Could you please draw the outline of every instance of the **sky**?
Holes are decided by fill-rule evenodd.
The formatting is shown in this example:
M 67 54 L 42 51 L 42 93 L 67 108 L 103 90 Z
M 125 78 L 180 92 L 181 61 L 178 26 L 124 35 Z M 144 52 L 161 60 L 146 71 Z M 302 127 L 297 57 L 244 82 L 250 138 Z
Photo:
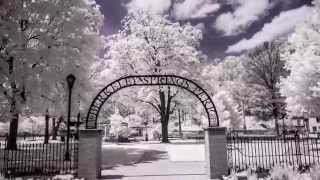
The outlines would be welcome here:
M 96 0 L 101 7 L 100 8 L 105 17 L 102 33 L 108 36 L 118 32 L 121 27 L 121 20 L 130 12 L 137 10 L 143 10 L 169 17 L 173 22 L 190 23 L 203 31 L 203 37 L 200 49 L 212 60 L 230 55 L 238 55 L 259 45 L 264 42 L 273 40 L 277 38 L 286 37 L 294 30 L 295 26 L 303 21 L 306 16 L 310 13 L 311 8 L 311 0 Z

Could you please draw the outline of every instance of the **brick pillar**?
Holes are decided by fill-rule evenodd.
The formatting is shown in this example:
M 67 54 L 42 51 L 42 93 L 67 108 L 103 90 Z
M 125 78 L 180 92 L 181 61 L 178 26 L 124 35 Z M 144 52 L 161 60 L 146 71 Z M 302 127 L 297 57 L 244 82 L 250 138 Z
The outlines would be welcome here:
M 101 175 L 101 162 L 102 134 L 102 130 L 92 129 L 92 130 L 87 129 L 85 130 L 80 130 L 79 146 L 78 161 L 78 176 L 89 180 L 94 180 L 100 177 Z
M 227 175 L 228 164 L 227 161 L 227 149 L 226 128 L 224 127 L 209 127 L 205 129 L 205 150 L 206 166 L 207 172 L 209 179 L 221 179 L 223 175 Z

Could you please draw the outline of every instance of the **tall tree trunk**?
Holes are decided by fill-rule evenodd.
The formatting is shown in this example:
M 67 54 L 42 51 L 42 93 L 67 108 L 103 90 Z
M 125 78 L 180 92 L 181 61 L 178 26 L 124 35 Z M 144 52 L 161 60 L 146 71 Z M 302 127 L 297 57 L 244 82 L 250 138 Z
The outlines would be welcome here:
M 18 113 L 14 113 L 13 115 L 12 113 L 12 118 L 10 124 L 10 128 L 7 144 L 7 149 L 11 150 L 15 150 L 17 149 L 17 145 L 16 140 L 17 142 L 18 125 Z
M 63 116 L 60 116 L 58 119 L 58 121 L 56 125 L 53 125 L 52 139 L 55 140 L 57 139 L 57 133 L 59 129 L 60 125 L 63 120 Z
M 7 145 L 6 149 L 15 150 L 17 149 L 17 145 L 16 140 L 17 142 L 18 127 L 19 113 L 18 115 L 16 100 L 17 90 L 16 83 L 13 77 L 13 57 L 10 57 L 8 61 L 7 61 L 9 69 L 9 78 L 11 89 L 11 96 L 10 109 L 11 119 L 10 124 L 9 135 Z
M 162 141 L 160 142 L 165 143 L 169 143 L 168 132 L 168 124 L 162 123 L 161 127 L 162 131 Z
M 272 103 L 273 108 L 272 113 L 273 111 L 273 115 L 275 126 L 276 134 L 279 135 L 280 134 L 279 130 L 278 115 L 278 108 L 276 103 Z
M 275 92 L 276 91 L 272 90 L 272 100 L 273 102 L 271 103 L 272 107 L 272 115 L 274 119 L 275 127 L 276 134 L 278 135 L 280 134 L 279 130 L 278 115 L 279 114 L 278 111 L 279 111 L 277 102 L 274 101 L 277 99 L 277 98 L 275 94 Z
M 165 113 L 166 115 L 165 100 L 166 102 L 165 95 L 164 91 L 160 90 L 159 90 L 160 106 L 160 113 L 162 134 L 162 141 L 163 143 L 167 143 L 169 142 L 168 135 L 168 121 L 164 118 L 166 118 Z
M 159 91 L 160 103 L 160 112 L 161 118 L 162 136 L 162 142 L 165 143 L 169 143 L 168 132 L 168 126 L 170 115 L 170 106 L 172 97 L 170 93 L 170 88 L 168 88 L 168 92 L 167 97 L 166 99 L 165 92 L 161 90 Z
M 178 112 L 178 116 L 179 128 L 179 133 L 180 137 L 182 137 L 182 133 L 181 122 L 181 111 L 179 108 Z
M 242 111 L 243 125 L 243 129 L 246 130 L 247 128 L 246 129 L 246 124 L 245 113 L 243 100 L 241 100 L 241 107 Z

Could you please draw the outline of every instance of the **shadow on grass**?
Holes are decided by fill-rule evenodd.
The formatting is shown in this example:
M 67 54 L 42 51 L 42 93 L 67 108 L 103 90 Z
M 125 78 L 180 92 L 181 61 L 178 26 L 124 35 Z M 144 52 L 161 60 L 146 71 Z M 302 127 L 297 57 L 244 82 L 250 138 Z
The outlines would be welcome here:
M 180 174 L 182 173 L 177 173 L 175 174 L 160 174 L 144 175 L 131 176 L 115 175 L 104 175 L 99 178 L 99 179 L 103 180 L 108 179 L 118 179 L 116 180 L 123 179 L 125 177 L 130 177 L 141 178 L 145 178 L 150 177 L 148 178 L 152 177 L 150 178 L 159 177 L 157 178 L 162 177 L 164 179 L 171 176 L 177 177 L 190 176 L 188 177 L 193 176 L 198 179 L 197 177 L 199 176 L 203 177 L 201 176 L 206 176 L 206 174 L 204 173 L 186 173 Z
M 102 149 L 102 161 L 101 166 L 102 170 L 109 170 L 119 166 L 134 166 L 135 164 L 144 163 L 148 163 L 159 160 L 159 159 L 163 159 L 167 157 L 167 153 L 166 151 L 162 151 L 151 149 L 128 148 L 119 147 L 115 147 L 111 148 L 106 148 Z

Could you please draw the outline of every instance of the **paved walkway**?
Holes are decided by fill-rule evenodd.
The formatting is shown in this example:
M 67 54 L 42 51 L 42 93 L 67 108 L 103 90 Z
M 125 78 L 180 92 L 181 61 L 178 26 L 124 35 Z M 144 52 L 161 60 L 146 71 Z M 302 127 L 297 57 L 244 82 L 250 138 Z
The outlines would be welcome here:
M 145 147 L 139 148 L 123 148 L 114 146 L 109 148 L 108 147 L 103 149 L 104 162 L 103 164 L 102 179 L 127 180 L 206 180 L 205 169 L 203 161 L 185 162 L 187 161 L 177 162 L 173 162 L 169 159 L 166 146 L 165 144 L 149 144 Z

